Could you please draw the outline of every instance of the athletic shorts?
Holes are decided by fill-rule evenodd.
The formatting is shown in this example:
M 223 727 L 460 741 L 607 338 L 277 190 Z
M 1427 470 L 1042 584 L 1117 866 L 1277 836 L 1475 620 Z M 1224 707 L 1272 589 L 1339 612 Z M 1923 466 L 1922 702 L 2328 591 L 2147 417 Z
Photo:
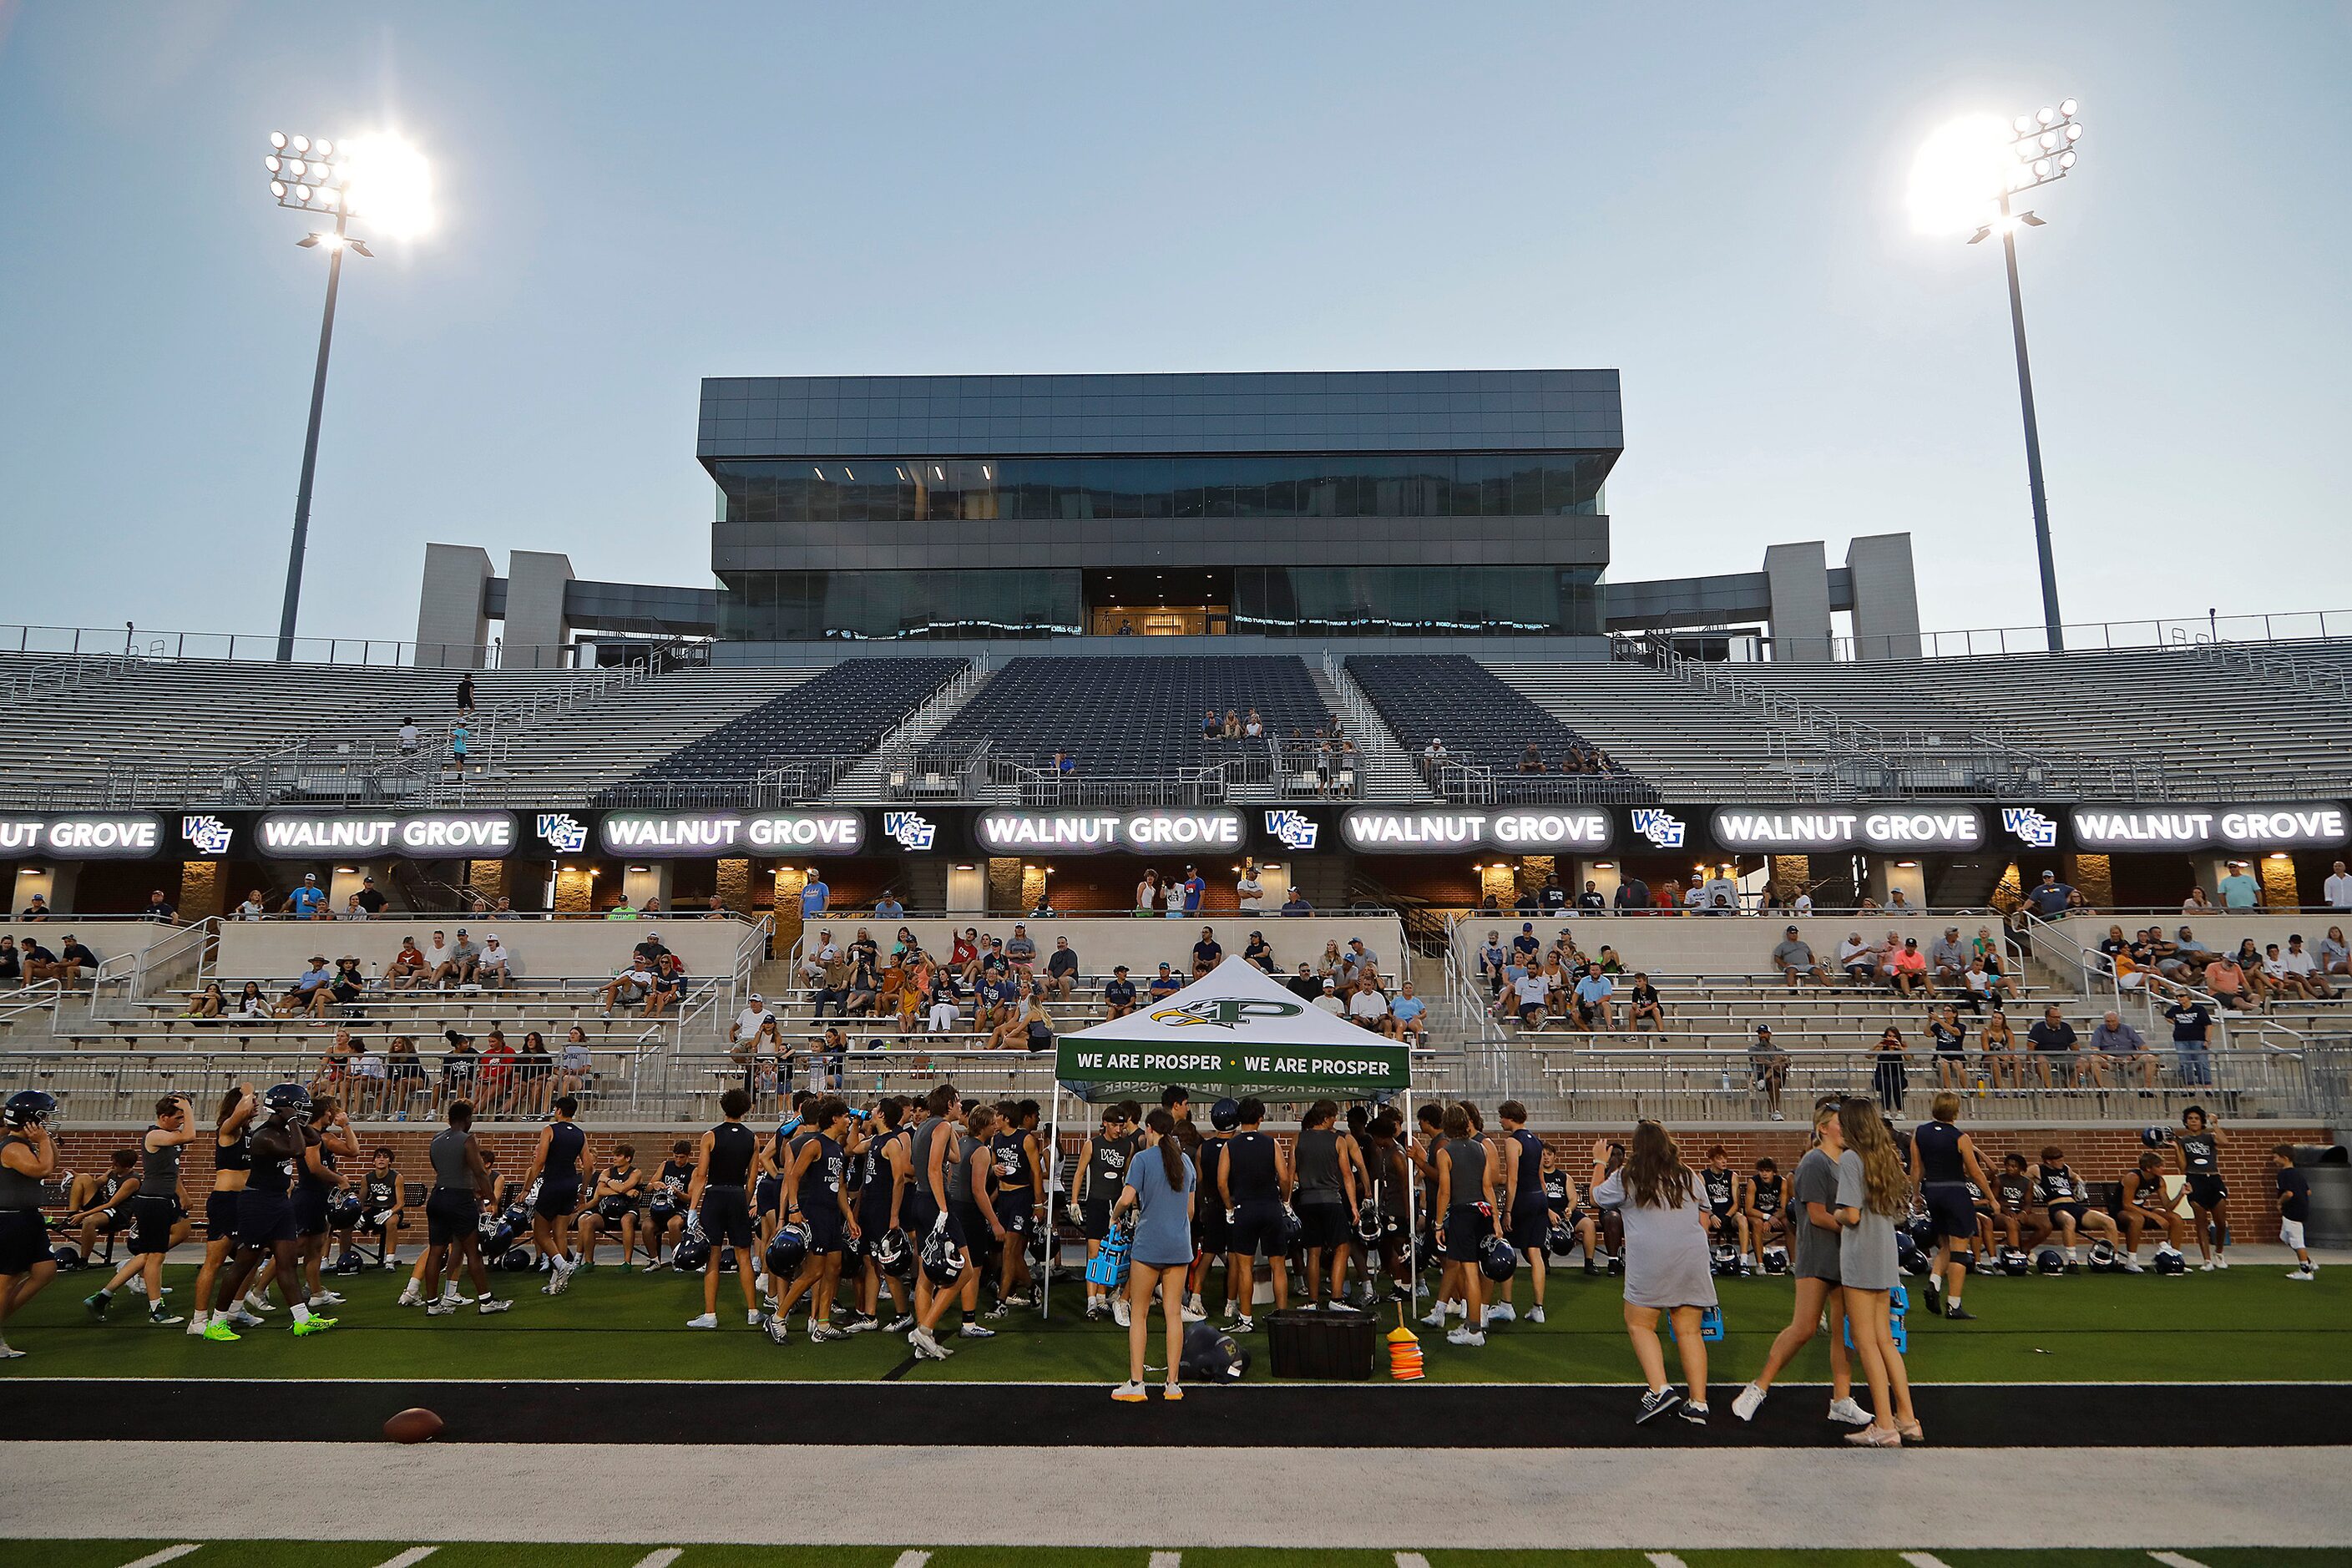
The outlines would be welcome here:
M 0 1276 L 21 1276 L 39 1263 L 51 1259 L 51 1249 L 47 1231 L 38 1210 L 0 1210 Z
M 698 1215 L 702 1235 L 715 1247 L 724 1245 L 748 1249 L 752 1244 L 753 1230 L 746 1189 L 732 1185 L 706 1185 Z
M 1547 1244 L 1550 1227 L 1549 1211 L 1541 1203 L 1519 1206 L 1509 1215 L 1506 1234 L 1512 1245 L 1523 1252 L 1531 1254 L 1541 1250 Z
M 473 1190 L 436 1187 L 429 1194 L 425 1205 L 428 1246 L 438 1247 L 458 1241 L 478 1231 L 479 1224 L 478 1202 Z
M 1924 1184 L 1922 1194 L 1937 1237 L 1972 1241 L 1978 1231 L 1977 1210 L 1964 1183 L 1937 1182 Z
M 297 1186 L 291 1195 L 291 1206 L 299 1237 L 304 1238 L 325 1234 L 328 1228 L 328 1193 L 323 1187 Z
M 293 1208 L 286 1195 L 260 1192 L 248 1187 L 238 1194 L 236 1236 L 240 1247 L 267 1248 L 278 1242 L 298 1240 L 299 1235 Z
M 1281 1203 L 1273 1197 L 1244 1201 L 1237 1205 L 1234 1218 L 1230 1222 L 1228 1249 L 1234 1255 L 1254 1257 L 1262 1255 L 1273 1260 L 1284 1257 L 1286 1222 Z
M 134 1257 L 166 1253 L 170 1250 L 172 1232 L 180 1215 L 180 1206 L 175 1198 L 142 1196 L 134 1199 L 132 1205 L 135 1230 L 130 1250 Z
M 846 1229 L 838 1207 L 828 1206 L 803 1212 L 802 1218 L 808 1239 L 807 1250 L 811 1254 L 837 1254 L 846 1250 Z
M 1087 1240 L 1102 1241 L 1109 1233 L 1111 1200 L 1090 1195 L 1082 1202 L 1082 1234 Z
M 236 1233 L 236 1224 L 240 1191 L 215 1191 L 207 1194 L 205 1215 L 207 1241 L 221 1241 L 232 1239 Z
M 549 1219 L 570 1216 L 577 1207 L 580 1190 L 576 1184 L 551 1188 L 543 1184 L 532 1209 L 537 1215 Z
M 97 1234 L 108 1237 L 117 1236 L 129 1228 L 132 1222 L 132 1215 L 127 1206 L 108 1213 L 98 1226 Z
M 783 1179 L 778 1174 L 767 1174 L 758 1178 L 753 1190 L 753 1203 L 754 1212 L 761 1215 L 776 1215 L 780 1210 Z
M 2070 1217 L 2078 1229 L 2083 1227 L 2089 1206 L 2087 1203 L 2079 1201 L 2049 1204 L 2047 1207 L 2053 1225 L 2063 1217 Z
M 969 1205 L 952 1200 L 944 1216 L 945 1233 L 951 1247 L 967 1248 L 970 1245 L 970 1233 L 964 1223 L 965 1212 L 969 1210 L 976 1219 L 977 1211 Z M 927 1237 L 940 1223 L 940 1214 L 936 1208 L 931 1208 L 919 1233 L 910 1229 L 909 1234 L 919 1247 L 922 1238 Z
M 1013 1233 L 1026 1237 L 1034 1222 L 1034 1207 L 1026 1190 L 1010 1193 L 999 1193 L 993 1195 L 992 1204 L 998 1224 Z
M 2225 1181 L 2220 1175 L 2192 1174 L 2186 1178 L 2187 1194 L 2194 1205 L 2209 1208 L 2226 1199 L 2228 1194 Z
M 1297 1206 L 1302 1226 L 1301 1240 L 1307 1248 L 1329 1248 L 1346 1245 L 1354 1240 L 1349 1214 L 1343 1204 L 1315 1200 L 1299 1203 Z
M 1213 1255 L 1221 1255 L 1231 1250 L 1230 1228 L 1227 1225 L 1223 1209 L 1213 1195 L 1204 1191 L 1195 1194 L 1194 1230 L 1199 1250 Z
M 861 1230 L 869 1244 L 889 1229 L 889 1204 L 890 1185 L 887 1182 L 874 1184 L 861 1191 L 857 1205 L 857 1213 Z
M 950 1236 L 956 1244 L 969 1248 L 976 1258 L 993 1250 L 995 1244 L 992 1232 L 978 1204 L 968 1199 L 951 1199 L 950 1206 Z
M 2280 1223 L 2280 1241 L 2282 1246 L 2299 1251 L 2305 1249 L 2305 1226 L 2304 1222 L 2282 1219 Z
M 1445 1222 L 1444 1256 L 1448 1261 L 1475 1263 L 1481 1257 L 1480 1249 L 1491 1231 L 1490 1225 L 1475 1205 L 1454 1205 L 1447 1212 Z

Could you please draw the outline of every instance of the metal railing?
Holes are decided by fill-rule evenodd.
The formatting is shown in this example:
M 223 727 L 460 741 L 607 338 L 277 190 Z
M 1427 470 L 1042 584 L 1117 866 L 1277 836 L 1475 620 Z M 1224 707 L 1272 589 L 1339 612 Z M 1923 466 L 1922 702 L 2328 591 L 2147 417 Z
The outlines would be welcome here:
M 1321 654 L 1321 668 L 1341 703 L 1341 718 L 1345 733 L 1356 739 L 1361 751 L 1371 753 L 1391 753 L 1402 750 L 1388 724 L 1345 667 L 1345 661 L 1327 648 Z
M 0 652 L 73 655 L 132 654 L 150 660 L 205 660 L 278 661 L 280 643 L 277 633 L 236 634 L 115 626 L 109 628 L 16 625 L 0 626 Z M 596 642 L 551 645 L 507 645 L 497 638 L 483 644 L 405 642 L 391 639 L 298 637 L 292 640 L 290 662 L 299 664 L 446 668 L 577 668 L 582 657 L 594 657 Z
M 2278 642 L 2352 637 L 2352 611 L 2323 611 L 2220 616 L 2216 616 L 2071 623 L 2061 627 L 2067 650 L 2158 648 L 2190 641 Z M 1874 638 L 1835 637 L 1830 643 L 1831 657 L 1840 660 L 1969 657 L 2048 652 L 2047 628 L 2038 625 L 1916 633 Z

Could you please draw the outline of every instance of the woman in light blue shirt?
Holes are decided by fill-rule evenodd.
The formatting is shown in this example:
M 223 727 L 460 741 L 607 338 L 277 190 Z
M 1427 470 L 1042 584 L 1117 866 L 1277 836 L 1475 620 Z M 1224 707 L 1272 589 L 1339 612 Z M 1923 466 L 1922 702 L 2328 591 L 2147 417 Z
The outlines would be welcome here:
M 1179 1378 L 1184 1329 L 1181 1309 L 1187 1274 L 1192 1258 L 1192 1222 L 1197 1176 L 1192 1162 L 1181 1152 L 1171 1112 L 1160 1107 L 1146 1116 L 1143 1145 L 1128 1162 L 1125 1183 L 1113 1208 L 1113 1219 L 1130 1214 L 1134 1216 L 1129 1274 L 1130 1377 L 1112 1394 L 1118 1402 L 1141 1402 L 1147 1396 L 1143 1382 L 1150 1310 L 1157 1293 L 1166 1325 L 1167 1373 L 1162 1398 L 1174 1401 L 1182 1397 Z

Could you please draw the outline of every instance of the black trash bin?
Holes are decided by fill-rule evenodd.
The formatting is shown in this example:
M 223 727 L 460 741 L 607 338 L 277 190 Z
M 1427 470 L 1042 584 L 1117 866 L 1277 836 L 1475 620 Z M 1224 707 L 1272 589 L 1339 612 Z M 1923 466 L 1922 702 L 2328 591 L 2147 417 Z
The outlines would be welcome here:
M 2302 1170 L 2310 1185 L 2310 1213 L 2305 1227 L 2306 1247 L 2332 1249 L 2352 1247 L 2352 1160 L 2344 1145 L 2295 1145 L 2291 1152 L 2294 1164 Z
M 1286 1310 L 1266 1318 L 1271 1373 L 1276 1378 L 1367 1381 L 1373 1375 L 1374 1355 L 1380 1334 L 1378 1320 L 1370 1313 L 1346 1309 L 1326 1311 Z

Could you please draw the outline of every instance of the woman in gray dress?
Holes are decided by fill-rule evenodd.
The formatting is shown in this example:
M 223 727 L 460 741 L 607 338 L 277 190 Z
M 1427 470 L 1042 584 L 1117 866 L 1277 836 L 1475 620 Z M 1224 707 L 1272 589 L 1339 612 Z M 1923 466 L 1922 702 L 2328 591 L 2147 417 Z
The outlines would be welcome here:
M 1847 1436 L 1847 1442 L 1867 1447 L 1898 1448 L 1905 1440 L 1924 1441 L 1924 1432 L 1914 1414 L 1905 1365 L 1891 1331 L 1891 1294 L 1899 1276 L 1895 1222 L 1908 1207 L 1908 1182 L 1886 1124 L 1873 1101 L 1849 1097 L 1840 1106 L 1839 1127 L 1845 1147 L 1838 1158 L 1837 1215 L 1842 1227 L 1839 1263 L 1841 1291 L 1855 1343 L 1873 1396 L 1873 1424 Z
M 1636 1409 L 1637 1425 L 1677 1408 L 1683 1419 L 1703 1426 L 1707 1421 L 1706 1348 L 1701 1336 L 1703 1309 L 1717 1305 L 1707 1235 L 1714 1222 L 1696 1175 L 1682 1161 L 1674 1140 L 1656 1121 L 1638 1121 L 1623 1166 L 1613 1173 L 1606 1168 L 1611 1148 L 1606 1139 L 1594 1142 L 1591 1200 L 1597 1207 L 1618 1209 L 1623 1228 L 1624 1321 L 1648 1388 Z M 1661 1311 L 1669 1313 L 1688 1391 L 1686 1400 L 1668 1387 L 1657 1327 Z

